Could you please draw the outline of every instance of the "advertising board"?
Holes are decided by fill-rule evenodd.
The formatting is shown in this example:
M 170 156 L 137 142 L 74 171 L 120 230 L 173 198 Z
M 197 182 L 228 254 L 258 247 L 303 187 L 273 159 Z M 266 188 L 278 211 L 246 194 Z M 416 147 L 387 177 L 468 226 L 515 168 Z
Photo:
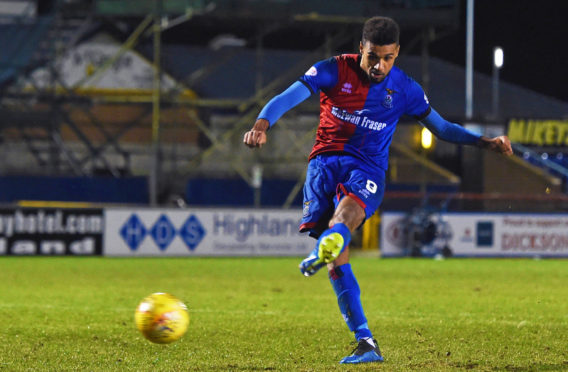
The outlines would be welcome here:
M 444 213 L 429 216 L 430 220 L 436 227 L 436 235 L 433 241 L 425 249 L 433 254 L 447 246 L 453 256 L 494 257 L 568 257 L 568 215 L 562 214 L 516 214 Z M 384 212 L 381 218 L 381 238 L 380 249 L 384 256 L 402 256 L 409 254 L 409 225 L 407 215 L 403 213 L 393 212 Z
M 297 211 L 228 209 L 105 209 L 105 232 L 103 255 L 108 256 L 303 256 L 309 254 L 316 241 L 298 233 L 300 215 Z
M 102 209 L 39 208 L 1 208 L 0 213 L 0 255 L 100 255 L 102 251 L 102 237 L 104 226 L 103 213 Z

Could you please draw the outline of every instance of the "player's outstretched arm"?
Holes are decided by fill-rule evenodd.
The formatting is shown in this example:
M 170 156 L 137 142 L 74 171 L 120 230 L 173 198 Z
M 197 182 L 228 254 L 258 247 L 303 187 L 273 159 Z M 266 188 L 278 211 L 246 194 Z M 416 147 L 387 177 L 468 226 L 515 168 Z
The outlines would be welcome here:
M 250 148 L 262 147 L 267 141 L 266 132 L 283 114 L 308 98 L 311 94 L 310 90 L 302 83 L 298 81 L 290 86 L 287 90 L 271 99 L 260 113 L 252 129 L 244 134 L 243 143 Z
M 256 147 L 260 148 L 266 143 L 267 139 L 266 132 L 270 126 L 269 122 L 265 119 L 257 119 L 252 129 L 245 133 L 243 141 L 245 145 L 251 148 L 255 148 Z
M 446 141 L 458 144 L 472 145 L 487 149 L 505 155 L 512 155 L 513 153 L 510 141 L 507 136 L 501 136 L 493 138 L 484 137 L 474 133 L 457 124 L 449 122 L 443 118 L 431 107 L 430 113 L 424 118 L 420 122 L 434 134 L 439 138 Z
M 500 136 L 492 138 L 488 138 L 483 136 L 478 140 L 478 146 L 495 152 L 501 154 L 507 155 L 509 156 L 513 154 L 513 152 L 509 138 L 506 136 Z

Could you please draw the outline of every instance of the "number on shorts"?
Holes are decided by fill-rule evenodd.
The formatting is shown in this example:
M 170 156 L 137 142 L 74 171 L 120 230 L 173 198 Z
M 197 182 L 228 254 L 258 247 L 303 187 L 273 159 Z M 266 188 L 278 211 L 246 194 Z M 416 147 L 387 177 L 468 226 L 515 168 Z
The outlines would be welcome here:
M 374 194 L 377 190 L 377 184 L 374 182 L 370 180 L 367 180 L 366 187 L 367 190 Z

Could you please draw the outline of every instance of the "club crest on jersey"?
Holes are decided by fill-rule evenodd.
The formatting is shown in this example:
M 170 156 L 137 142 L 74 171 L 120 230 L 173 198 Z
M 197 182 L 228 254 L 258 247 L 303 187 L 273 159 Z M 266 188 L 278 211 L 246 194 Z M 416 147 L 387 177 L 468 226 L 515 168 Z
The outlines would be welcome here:
M 384 99 L 384 100 L 382 104 L 385 108 L 390 109 L 393 107 L 393 99 L 392 95 L 388 94 L 387 94 Z
M 382 104 L 385 108 L 390 109 L 393 107 L 393 96 L 396 91 L 388 88 L 386 88 L 387 93 Z

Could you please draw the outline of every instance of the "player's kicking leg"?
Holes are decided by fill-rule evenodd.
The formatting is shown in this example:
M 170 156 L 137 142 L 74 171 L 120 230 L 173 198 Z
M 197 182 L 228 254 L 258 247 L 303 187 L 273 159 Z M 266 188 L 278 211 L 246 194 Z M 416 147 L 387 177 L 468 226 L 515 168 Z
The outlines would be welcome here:
M 337 223 L 322 233 L 317 242 L 314 249 L 307 258 L 300 263 L 299 268 L 303 275 L 308 276 L 314 275 L 316 272 L 327 264 L 332 262 L 343 252 L 350 242 L 351 236 L 349 228 L 344 223 Z
M 320 269 L 331 256 L 333 262 L 329 263 L 328 270 L 330 282 L 336 294 L 340 310 L 345 321 L 349 328 L 353 332 L 358 343 L 357 348 L 350 354 L 339 362 L 343 364 L 353 364 L 373 362 L 382 362 L 383 358 L 370 330 L 363 309 L 360 298 L 360 288 L 350 265 L 348 244 L 351 237 L 351 231 L 355 230 L 365 219 L 365 211 L 357 201 L 350 197 L 344 197 L 340 202 L 330 222 L 331 227 L 322 234 L 313 252 L 300 265 L 301 272 L 307 276 L 312 275 Z
M 329 223 L 330 227 L 321 234 L 316 244 L 314 249 L 307 258 L 300 263 L 299 268 L 303 275 L 308 276 L 314 275 L 317 271 L 327 264 L 335 261 L 348 245 L 351 239 L 351 231 L 353 231 L 365 220 L 365 212 L 354 198 L 347 196 L 345 192 L 343 197 L 339 202 Z

